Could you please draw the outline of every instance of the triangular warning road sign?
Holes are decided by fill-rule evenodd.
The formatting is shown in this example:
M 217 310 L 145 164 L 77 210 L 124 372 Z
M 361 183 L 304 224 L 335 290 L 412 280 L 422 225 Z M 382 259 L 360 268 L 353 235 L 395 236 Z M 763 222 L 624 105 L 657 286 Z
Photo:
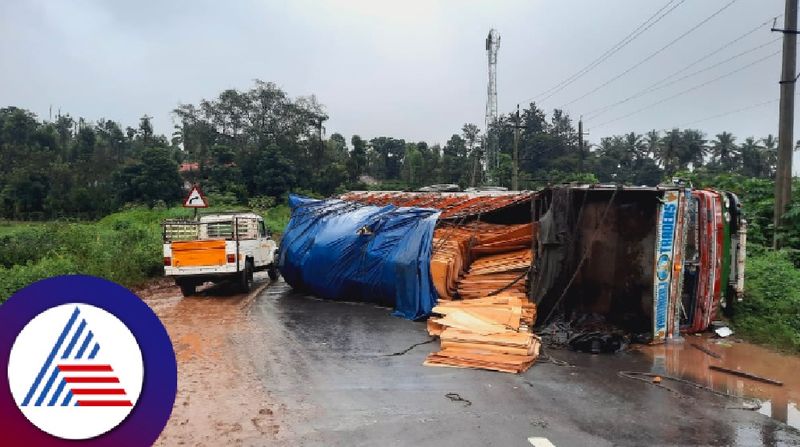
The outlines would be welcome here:
M 194 185 L 192 189 L 189 194 L 184 201 L 183 207 L 194 208 L 204 208 L 208 207 L 208 203 L 205 197 L 201 192 L 198 186 Z

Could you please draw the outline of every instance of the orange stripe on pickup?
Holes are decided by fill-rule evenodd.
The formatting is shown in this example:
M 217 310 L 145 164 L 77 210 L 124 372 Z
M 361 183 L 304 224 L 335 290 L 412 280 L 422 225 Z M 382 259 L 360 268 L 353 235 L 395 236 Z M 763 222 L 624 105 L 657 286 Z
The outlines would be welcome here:
M 224 240 L 210 240 L 206 241 L 176 241 L 171 244 L 172 256 L 172 267 L 208 266 L 223 265 L 227 263 Z

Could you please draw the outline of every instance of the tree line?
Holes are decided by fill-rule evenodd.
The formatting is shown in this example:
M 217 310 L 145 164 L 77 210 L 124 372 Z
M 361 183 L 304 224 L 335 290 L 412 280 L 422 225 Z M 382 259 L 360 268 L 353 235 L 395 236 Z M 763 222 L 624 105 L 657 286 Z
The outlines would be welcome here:
M 353 189 L 414 189 L 434 183 L 454 183 L 462 187 L 486 185 L 511 186 L 515 116 L 506 113 L 485 132 L 468 122 L 443 145 L 386 136 L 367 139 L 353 134 L 349 140 L 339 133 L 326 134 L 327 115 L 314 96 L 292 98 L 273 83 L 258 81 L 248 91 L 226 90 L 213 99 L 178 106 L 173 112 L 175 128 L 171 136 L 154 134 L 150 117 L 144 115 L 136 127 L 126 127 L 105 118 L 93 122 L 58 114 L 54 120 L 41 120 L 29 111 L 15 107 L 0 108 L 0 217 L 12 219 L 97 218 L 130 203 L 171 204 L 181 199 L 187 185 L 198 182 L 211 197 L 220 203 L 274 203 L 283 199 L 289 191 L 322 196 Z M 645 134 L 631 133 L 603 138 L 596 144 L 580 140 L 573 118 L 559 109 L 548 115 L 533 102 L 520 112 L 519 156 L 520 188 L 529 189 L 566 181 L 605 182 L 653 186 L 682 172 L 709 173 L 734 173 L 747 177 L 768 179 L 774 177 L 777 158 L 777 141 L 771 134 L 763 138 L 748 137 L 740 141 L 727 131 L 711 137 L 696 129 L 653 130 Z M 485 169 L 482 163 L 486 140 L 497 142 L 498 163 Z

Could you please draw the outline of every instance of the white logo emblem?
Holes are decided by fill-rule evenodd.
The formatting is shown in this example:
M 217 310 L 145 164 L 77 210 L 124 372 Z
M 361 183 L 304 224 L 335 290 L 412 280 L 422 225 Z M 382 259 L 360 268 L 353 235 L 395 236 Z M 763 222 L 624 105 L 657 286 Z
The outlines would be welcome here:
M 106 433 L 121 423 L 134 408 L 141 392 L 144 373 L 141 351 L 135 338 L 126 325 L 109 312 L 91 305 L 78 303 L 61 305 L 44 311 L 29 322 L 17 337 L 11 351 L 8 370 L 9 385 L 16 404 L 29 421 L 45 432 L 63 439 L 88 439 Z

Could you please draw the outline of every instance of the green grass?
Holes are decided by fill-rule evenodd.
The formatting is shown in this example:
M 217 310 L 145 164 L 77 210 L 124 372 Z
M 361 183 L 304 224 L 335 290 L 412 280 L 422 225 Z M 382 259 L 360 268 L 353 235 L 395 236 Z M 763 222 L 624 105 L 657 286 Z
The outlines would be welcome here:
M 168 218 L 190 218 L 194 211 L 178 207 L 159 208 L 132 207 L 93 222 L 7 223 L 0 224 L 0 302 L 5 300 L 17 290 L 39 279 L 64 274 L 88 274 L 105 278 L 129 287 L 141 284 L 148 279 L 162 274 L 162 259 L 161 220 Z M 266 223 L 275 236 L 279 238 L 289 219 L 289 208 L 283 204 L 263 211 Z M 208 212 L 227 210 L 231 207 L 216 209 L 211 207 Z
M 800 353 L 800 270 L 795 267 L 786 251 L 773 251 L 750 245 L 745 273 L 745 300 L 738 306 L 733 320 L 737 334 L 751 341 L 795 353 Z
M 28 222 L 14 221 L 0 220 L 0 237 L 8 236 L 28 229 L 34 227 L 44 225 L 43 223 L 39 222 Z

